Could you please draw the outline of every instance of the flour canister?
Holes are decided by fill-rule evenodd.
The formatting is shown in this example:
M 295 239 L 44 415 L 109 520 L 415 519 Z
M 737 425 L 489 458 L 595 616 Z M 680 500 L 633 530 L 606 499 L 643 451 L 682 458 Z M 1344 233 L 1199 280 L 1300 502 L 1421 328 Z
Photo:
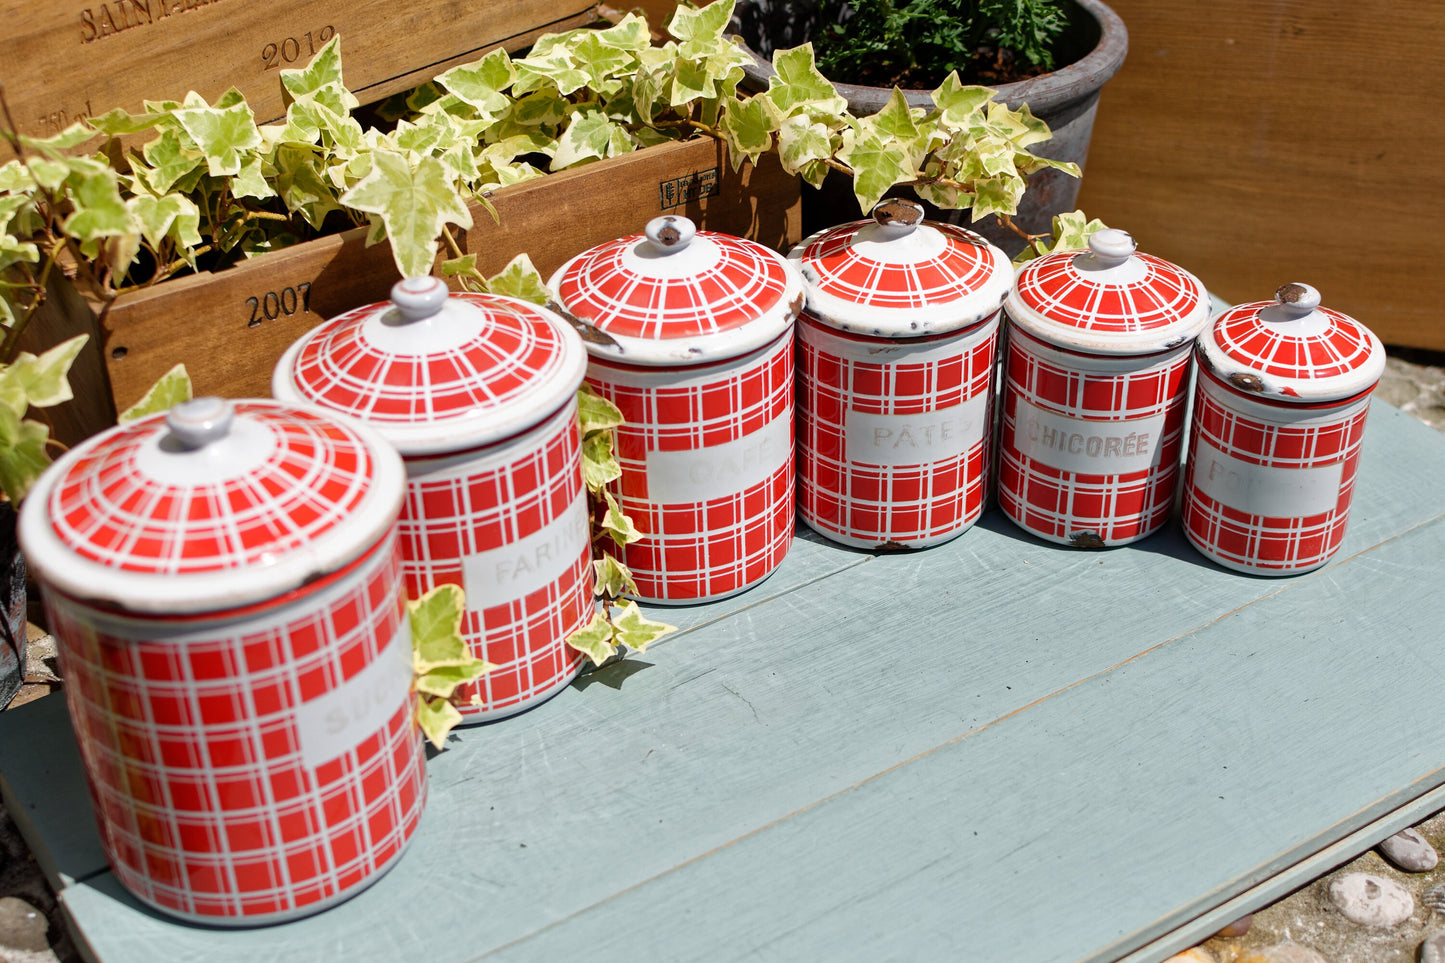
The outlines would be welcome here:
M 408 478 L 401 528 L 406 585 L 414 598 L 443 583 L 462 586 L 467 601 L 461 629 L 473 655 L 498 667 L 456 692 L 465 724 L 508 716 L 535 705 L 567 685 L 580 672 L 583 655 L 565 644 L 565 638 L 588 621 L 594 610 L 588 510 L 582 482 L 576 395 L 587 359 L 578 335 L 552 311 L 510 297 L 449 292 L 439 279 L 425 276 L 396 283 L 390 302 L 350 310 L 313 330 L 289 349 L 275 368 L 273 394 L 314 403 L 366 421 L 402 453 Z
M 871 219 L 826 229 L 802 241 L 789 255 L 804 277 L 808 303 L 798 323 L 798 464 L 799 512 L 806 524 L 830 539 L 853 546 L 915 548 L 936 544 L 960 534 L 976 521 L 983 509 L 992 432 L 993 369 L 1000 308 L 1014 276 L 1007 256 L 980 236 L 958 227 L 924 221 L 921 204 L 890 198 L 876 208 Z
M 1208 557 L 1229 568 L 1261 575 L 1288 575 L 1320 567 L 1338 550 L 1347 525 L 1370 397 L 1386 366 L 1385 352 L 1378 338 L 1356 320 L 1321 305 L 1318 290 L 1295 282 L 1279 288 L 1274 300 L 1239 305 L 1221 314 L 1199 339 L 1196 349 L 1199 372 L 1192 417 L 1182 521 L 1189 540 Z
M 1056 252 L 1022 266 L 1005 308 L 1009 323 L 1003 373 L 998 492 L 999 506 L 1016 524 L 1046 540 L 1082 547 L 1105 547 L 1133 542 L 1159 529 L 1170 517 L 1179 482 L 1193 342 L 1208 320 L 1211 302 L 1203 285 L 1192 274 L 1160 258 L 1136 252 L 1134 240 L 1124 231 L 1105 229 L 1092 234 L 1087 251 Z
M 219 925 L 248 925 L 296 918 L 338 902 L 367 885 L 398 859 L 417 825 L 425 801 L 424 753 L 413 719 L 411 652 L 396 524 L 405 480 L 399 457 L 374 432 L 323 413 L 266 401 L 224 401 L 210 397 L 113 429 L 72 450 L 43 475 L 25 502 L 20 519 L 21 542 L 41 585 L 67 682 L 64 689 L 107 857 L 120 883 L 149 906 L 186 919 Z
M 584 334 L 589 355 L 587 382 L 621 409 L 626 422 L 617 432 L 616 450 L 624 472 L 616 495 L 644 537 L 621 552 L 646 601 L 689 604 L 735 594 L 762 580 L 779 565 L 791 543 L 794 525 L 793 386 L 793 323 L 802 301 L 802 287 L 792 267 L 778 254 L 754 242 L 697 228 L 687 217 L 665 216 L 650 221 L 644 234 L 598 245 L 568 261 L 549 281 L 556 300 Z

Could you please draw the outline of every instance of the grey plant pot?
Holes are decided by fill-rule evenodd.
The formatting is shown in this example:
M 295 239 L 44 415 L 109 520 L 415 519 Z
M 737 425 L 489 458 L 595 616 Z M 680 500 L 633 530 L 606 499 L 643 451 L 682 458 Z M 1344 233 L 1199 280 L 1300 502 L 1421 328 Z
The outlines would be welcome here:
M 1101 89 L 1123 64 L 1128 48 L 1127 31 L 1121 19 L 1101 0 L 1068 0 L 1070 26 L 1060 46 L 1066 65 L 1038 77 L 995 87 L 997 98 L 1015 109 L 1026 102 L 1034 114 L 1049 124 L 1054 138 L 1032 148 L 1040 155 L 1084 166 Z M 816 3 L 799 0 L 738 0 L 732 25 L 755 63 L 745 68 L 745 84 L 756 90 L 765 89 L 774 72 L 770 60 L 772 50 L 799 45 L 810 40 L 817 25 Z M 1080 180 L 1049 169 L 1033 176 L 1014 221 L 1030 233 L 1047 233 L 1054 215 L 1076 208 Z M 862 217 L 847 178 L 834 174 L 819 191 L 804 190 L 804 233 Z M 928 204 L 928 217 L 973 227 L 1012 254 L 1022 249 L 1023 241 L 990 218 L 971 226 L 969 211 L 940 211 Z M 855 114 L 875 113 L 887 103 L 892 89 L 836 84 Z M 933 107 L 929 90 L 911 90 L 904 93 L 911 106 Z

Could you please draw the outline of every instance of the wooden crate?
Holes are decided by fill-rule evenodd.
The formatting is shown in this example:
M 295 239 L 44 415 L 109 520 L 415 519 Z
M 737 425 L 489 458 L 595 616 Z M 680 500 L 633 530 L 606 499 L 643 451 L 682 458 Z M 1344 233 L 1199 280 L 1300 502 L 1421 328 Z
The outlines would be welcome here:
M 185 362 L 198 395 L 268 396 L 272 368 L 286 347 L 316 324 L 345 310 L 385 299 L 398 276 L 388 244 L 365 247 L 365 227 L 267 254 L 222 271 L 179 278 L 118 297 L 101 319 L 101 306 L 62 289 L 47 306 L 56 309 L 36 324 L 37 336 L 52 344 L 69 333 L 92 331 L 92 343 L 76 371 L 104 372 L 104 377 L 76 375 L 78 400 L 54 410 L 52 421 L 61 440 L 69 444 L 114 422 L 114 413 L 132 404 L 175 363 Z M 464 250 L 477 253 L 483 274 L 497 273 L 517 254 L 526 252 L 546 277 L 575 253 L 615 237 L 640 232 L 649 219 L 667 211 L 688 215 L 705 228 L 752 238 L 783 251 L 800 237 L 799 183 L 771 155 L 734 173 L 722 145 L 705 138 L 655 147 L 498 190 L 491 197 L 501 221 L 497 224 L 481 207 L 473 208 L 474 227 L 461 239 Z
M 452 66 L 474 60 L 499 45 L 513 51 L 529 45 L 540 33 L 577 27 L 594 19 L 595 0 L 480 0 L 470 3 L 436 0 L 396 3 L 379 0 L 294 0 L 280 5 L 213 0 L 83 0 L 79 3 L 26 3 L 4 0 L 6 30 L 0 40 L 0 73 L 16 125 L 23 133 L 44 136 L 57 132 L 73 121 L 118 107 L 138 111 L 143 100 L 180 99 L 192 89 L 212 102 L 233 85 L 243 92 L 260 123 L 283 115 L 279 70 L 303 66 L 332 33 L 340 34 L 346 83 L 366 103 L 422 83 Z
M 1435 168 L 1445 145 L 1445 127 L 1436 100 L 1441 72 L 1440 38 L 1445 35 L 1445 3 L 1362 4 L 1352 0 L 1286 0 L 1265 4 L 1249 0 L 1107 0 L 1129 26 L 1130 58 L 1103 92 L 1079 203 L 1088 213 L 1135 234 L 1143 249 L 1178 262 L 1230 302 L 1270 299 L 1280 284 L 1299 280 L 1318 286 L 1326 304 L 1352 314 L 1391 345 L 1445 350 L 1439 304 L 1445 299 L 1445 276 L 1437 268 L 1439 217 L 1445 210 L 1445 182 Z

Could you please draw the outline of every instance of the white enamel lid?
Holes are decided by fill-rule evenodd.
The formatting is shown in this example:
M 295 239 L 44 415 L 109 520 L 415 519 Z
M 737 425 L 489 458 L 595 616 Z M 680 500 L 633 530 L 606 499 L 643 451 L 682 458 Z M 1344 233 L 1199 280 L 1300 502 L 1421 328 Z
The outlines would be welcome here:
M 495 442 L 540 423 L 572 399 L 584 376 L 587 356 L 577 332 L 554 312 L 517 299 L 489 294 L 449 293 L 442 280 L 431 276 L 402 280 L 392 287 L 392 301 L 351 310 L 312 330 L 288 349 L 273 372 L 272 392 L 278 399 L 319 405 L 369 423 L 405 456 L 454 452 Z
M 1055 252 L 1027 263 L 1020 269 L 1007 303 L 1008 318 L 1031 335 L 1063 348 L 1107 355 L 1147 354 L 1180 346 L 1196 338 L 1209 320 L 1211 300 L 1203 284 L 1189 272 L 1161 258 L 1137 252 L 1134 239 L 1124 231 L 1103 228 L 1090 236 L 1088 251 Z
M 668 214 L 648 222 L 645 233 L 601 244 L 569 260 L 548 281 L 555 301 L 583 335 L 588 353 L 599 358 L 646 366 L 697 364 L 737 357 L 768 344 L 791 327 L 803 302 L 802 284 L 792 267 L 778 254 L 756 242 L 716 232 L 698 231 L 690 218 Z
M 886 199 L 874 209 L 872 218 L 819 231 L 793 248 L 788 258 L 798 265 L 806 286 L 808 316 L 823 324 L 850 333 L 889 338 L 922 337 L 964 329 L 991 316 L 1000 308 L 1014 278 L 1009 257 L 978 234 L 951 225 L 925 221 L 923 205 L 903 199 Z
M 370 429 L 327 413 L 268 400 L 201 398 L 95 436 L 65 455 L 45 472 L 23 504 L 18 531 L 27 559 L 41 579 L 73 597 L 142 614 L 188 614 L 220 611 L 272 599 L 346 566 L 372 548 L 398 518 L 405 487 L 404 469 L 397 453 Z
M 1340 401 L 1373 389 L 1385 370 L 1386 352 L 1378 337 L 1353 318 L 1321 305 L 1319 292 L 1308 284 L 1290 283 L 1278 289 L 1274 300 L 1242 304 L 1224 311 L 1197 341 L 1197 356 L 1201 365 L 1241 392 L 1254 396 L 1299 403 Z

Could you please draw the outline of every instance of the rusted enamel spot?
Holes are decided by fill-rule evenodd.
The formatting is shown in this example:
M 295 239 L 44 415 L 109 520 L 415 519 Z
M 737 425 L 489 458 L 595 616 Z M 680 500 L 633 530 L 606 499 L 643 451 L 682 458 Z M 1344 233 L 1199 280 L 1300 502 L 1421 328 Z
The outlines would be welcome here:
M 878 545 L 877 548 L 881 550 L 907 550 L 911 547 L 903 543 L 895 540 L 889 540 Z
M 657 241 L 665 246 L 672 246 L 678 243 L 682 236 L 680 231 L 670 222 L 657 232 Z
M 884 224 L 915 225 L 923 220 L 924 214 L 922 206 L 917 203 L 900 198 L 888 198 L 880 202 L 873 210 L 873 217 L 879 223 Z
M 599 328 L 583 320 L 553 301 L 547 306 L 562 317 L 568 324 L 574 328 L 585 342 L 616 348 L 620 347 L 615 339 Z
M 1250 373 L 1236 372 L 1229 375 L 1227 380 L 1230 385 L 1244 392 L 1257 393 L 1264 390 L 1264 384 L 1260 376 Z
M 1306 286 L 1298 283 L 1287 283 L 1276 290 L 1276 298 L 1280 303 L 1295 304 L 1308 294 L 1309 290 Z
M 1069 541 L 1071 545 L 1078 548 L 1092 549 L 1105 548 L 1105 542 L 1096 531 L 1079 531 L 1069 535 Z

